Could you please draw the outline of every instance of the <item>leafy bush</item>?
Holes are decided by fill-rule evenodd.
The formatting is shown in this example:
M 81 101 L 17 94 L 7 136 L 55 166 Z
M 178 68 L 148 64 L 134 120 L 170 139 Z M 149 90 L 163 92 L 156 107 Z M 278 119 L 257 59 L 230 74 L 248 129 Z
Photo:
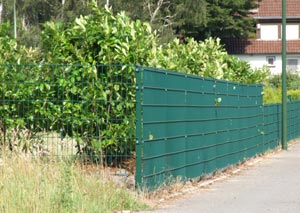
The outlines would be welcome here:
M 263 102 L 264 104 L 281 103 L 282 101 L 282 90 L 281 88 L 277 88 L 273 86 L 271 87 L 270 85 L 266 85 L 264 88 Z M 287 100 L 289 101 L 300 100 L 300 91 L 299 89 L 297 90 L 287 90 Z
M 292 101 L 293 100 L 300 100 L 300 89 L 296 90 L 289 90 L 287 91 L 288 99 Z
M 36 61 L 39 61 L 39 52 L 37 49 L 27 48 L 25 46 L 19 45 L 17 44 L 16 40 L 12 38 L 9 36 L 10 24 L 8 23 L 0 23 L 0 64 L 19 63 L 17 64 L 26 63 L 32 63 Z
M 263 102 L 264 104 L 279 103 L 282 101 L 281 98 L 282 97 L 281 94 L 281 89 L 279 88 L 274 87 L 269 85 L 269 84 L 265 85 L 264 87 Z
M 109 8 L 102 9 L 94 5 L 92 14 L 87 16 L 76 18 L 75 21 L 66 26 L 61 23 L 48 22 L 44 25 L 45 29 L 42 33 L 44 56 L 49 63 L 80 64 L 147 64 L 148 56 L 156 41 L 156 37 L 148 23 L 143 23 L 138 20 L 134 21 L 130 20 L 123 11 L 115 16 Z
M 53 131 L 60 132 L 62 137 L 69 135 L 77 140 L 78 153 L 99 156 L 103 154 L 123 155 L 128 153 L 134 146 L 135 130 L 135 64 L 175 70 L 197 75 L 245 83 L 261 83 L 268 73 L 267 69 L 259 70 L 252 70 L 249 64 L 227 54 L 219 40 L 208 39 L 202 43 L 189 38 L 186 43 L 181 43 L 176 38 L 172 43 L 158 45 L 156 33 L 152 31 L 149 24 L 131 20 L 122 12 L 115 15 L 107 8 L 98 8 L 95 3 L 92 8 L 92 14 L 76 18 L 72 23 L 45 22 L 42 34 L 42 47 L 40 51 L 17 45 L 16 41 L 8 37 L 6 31 L 9 27 L 2 24 L 0 42 L 0 64 L 9 63 L 11 65 L 2 65 L 1 82 L 11 82 L 7 84 L 0 84 L 0 90 L 5 91 L 1 100 L 11 100 L 0 105 L 0 112 L 3 116 L 0 124 L 3 134 L 8 130 L 13 130 L 16 126 L 32 131 Z M 39 64 L 28 66 L 24 65 L 35 61 Z
M 130 20 L 123 11 L 115 16 L 107 7 L 105 10 L 97 8 L 94 4 L 92 15 L 77 18 L 74 22 L 64 26 L 63 24 L 50 22 L 45 24 L 45 29 L 42 34 L 43 41 L 44 55 L 48 63 L 65 63 L 69 64 L 61 70 L 54 71 L 55 82 L 58 82 L 60 88 L 64 88 L 64 92 L 58 92 L 66 103 L 60 113 L 62 120 L 62 135 L 67 134 L 78 139 L 78 152 L 84 150 L 90 154 L 92 153 L 96 155 L 103 150 L 117 154 L 128 154 L 129 148 L 134 147 L 135 97 L 135 67 L 129 64 L 146 64 L 147 59 L 155 43 L 156 36 L 152 31 L 149 24 Z M 107 66 L 104 64 L 112 64 Z
M 265 83 L 264 92 L 264 103 L 278 103 L 282 102 L 282 79 L 281 75 L 271 75 L 267 80 Z M 286 78 L 287 88 L 287 96 L 288 100 L 300 100 L 300 78 L 299 74 L 290 72 L 287 72 Z
M 29 79 L 35 80 L 37 75 L 35 70 L 20 70 L 20 64 L 28 63 L 32 63 L 39 60 L 39 51 L 35 49 L 29 48 L 17 44 L 16 40 L 8 36 L 10 27 L 9 23 L 1 23 L 0 26 L 0 83 L 1 98 L 0 111 L 0 145 L 4 144 L 10 147 L 11 150 L 20 149 L 24 151 L 33 151 L 32 145 L 36 146 L 38 141 L 34 134 L 24 129 L 26 123 L 25 119 L 30 120 L 32 111 L 30 111 L 31 105 L 29 104 L 25 104 L 25 100 L 32 97 L 29 93 L 34 93 L 34 89 L 32 85 L 27 87 L 18 83 L 23 82 Z
M 287 72 L 286 77 L 287 85 L 287 89 L 290 90 L 295 90 L 300 89 L 300 75 L 296 73 L 291 72 Z M 282 84 L 281 82 L 282 80 L 281 74 L 277 75 L 274 75 L 270 76 L 269 81 L 268 79 L 269 84 L 277 88 L 280 88 Z
M 0 127 L 0 143 L 5 144 L 11 147 L 14 143 L 13 138 L 10 133 L 17 127 L 21 131 L 26 130 L 31 138 L 27 138 L 26 141 L 31 141 L 35 138 L 36 132 L 48 132 L 53 131 L 61 133 L 62 138 L 67 135 L 77 140 L 78 153 L 86 155 L 95 158 L 92 160 L 100 160 L 107 155 L 128 155 L 133 149 L 135 135 L 134 128 L 135 118 L 134 87 L 135 89 L 134 79 L 124 79 L 113 73 L 122 72 L 134 72 L 134 66 L 114 66 L 52 65 L 0 65 L 3 71 L 1 89 L 4 93 L 0 107 L 1 116 Z M 30 75 L 30 73 L 35 73 L 35 75 Z M 18 76 L 13 79 L 13 75 Z
M 269 70 L 267 68 L 259 69 L 251 69 L 249 63 L 242 61 L 235 57 L 228 54 L 220 43 L 219 39 L 215 40 L 211 38 L 203 41 L 198 42 L 193 39 L 187 39 L 186 43 L 182 43 L 177 39 L 170 43 L 158 47 L 155 53 L 150 56 L 152 56 L 149 61 L 149 65 L 155 67 L 180 71 L 185 73 L 225 80 L 243 83 L 262 83 L 269 74 Z

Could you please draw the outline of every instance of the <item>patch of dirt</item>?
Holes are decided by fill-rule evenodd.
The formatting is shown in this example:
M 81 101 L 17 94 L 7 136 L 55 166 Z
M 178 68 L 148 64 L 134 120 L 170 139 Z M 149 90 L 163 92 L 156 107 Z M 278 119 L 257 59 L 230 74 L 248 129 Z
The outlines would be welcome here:
M 112 181 L 116 184 L 121 187 L 125 187 L 133 191 L 135 191 L 135 157 L 130 157 L 132 158 L 127 158 L 121 159 L 119 163 L 114 164 L 118 166 L 107 166 L 99 165 L 87 162 L 83 164 L 79 164 L 83 171 L 90 175 L 99 175 L 100 178 L 104 178 Z

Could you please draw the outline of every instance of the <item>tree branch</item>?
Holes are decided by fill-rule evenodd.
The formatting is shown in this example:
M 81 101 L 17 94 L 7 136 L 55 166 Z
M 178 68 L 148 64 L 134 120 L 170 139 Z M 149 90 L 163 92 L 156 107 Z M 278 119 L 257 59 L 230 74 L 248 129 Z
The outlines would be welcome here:
M 152 3 L 148 2 L 148 7 L 151 19 L 150 18 L 150 23 L 152 23 L 155 19 L 155 18 L 161 7 L 164 3 L 164 0 L 160 0 L 157 2 L 157 6 L 153 13 L 152 14 L 151 8 L 151 4 Z

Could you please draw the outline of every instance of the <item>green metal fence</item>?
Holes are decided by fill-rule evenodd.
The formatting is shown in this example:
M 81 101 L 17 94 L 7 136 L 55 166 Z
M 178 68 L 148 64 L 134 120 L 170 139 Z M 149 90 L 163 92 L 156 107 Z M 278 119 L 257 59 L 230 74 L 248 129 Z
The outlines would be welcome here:
M 282 119 L 281 121 L 282 116 L 281 109 L 282 109 L 281 105 L 277 104 L 271 104 L 267 105 L 263 105 L 263 124 L 264 125 L 263 132 L 263 141 L 261 141 L 263 144 L 264 148 L 263 152 L 274 148 L 280 144 L 281 139 L 281 135 L 282 127 L 281 129 Z
M 288 109 L 287 115 L 288 119 L 287 128 L 288 129 L 287 134 L 288 140 L 291 140 L 298 137 L 300 134 L 300 102 L 298 101 L 292 101 L 294 102 L 289 102 L 287 105 L 287 111 Z
M 245 85 L 209 79 L 173 72 L 148 68 L 138 68 L 137 73 L 137 154 L 137 169 L 136 180 L 138 184 L 153 188 L 168 180 L 179 176 L 185 178 L 193 178 L 201 176 L 240 162 L 279 145 L 281 132 L 281 105 L 262 105 L 262 85 Z M 300 107 L 299 102 L 289 103 L 289 134 L 289 140 L 300 135 L 299 120 L 299 113 Z
M 43 64 L 27 65 L 0 65 L 0 147 L 17 152 L 25 152 L 34 156 L 75 157 L 86 164 L 122 167 L 134 172 L 133 160 L 136 156 L 136 185 L 154 188 L 174 177 L 193 178 L 208 174 L 234 164 L 278 146 L 281 139 L 281 104 L 262 105 L 262 85 L 246 85 L 198 77 L 181 73 L 127 65 L 47 65 Z M 288 102 L 288 140 L 300 136 L 300 101 Z
M 86 163 L 90 163 L 99 165 L 122 166 L 128 159 L 134 157 L 135 147 L 135 66 L 101 65 L 94 66 L 84 65 L 47 65 L 43 64 L 27 65 L 0 65 L 0 144 L 10 150 L 26 152 L 33 155 L 41 155 L 66 157 L 75 156 Z

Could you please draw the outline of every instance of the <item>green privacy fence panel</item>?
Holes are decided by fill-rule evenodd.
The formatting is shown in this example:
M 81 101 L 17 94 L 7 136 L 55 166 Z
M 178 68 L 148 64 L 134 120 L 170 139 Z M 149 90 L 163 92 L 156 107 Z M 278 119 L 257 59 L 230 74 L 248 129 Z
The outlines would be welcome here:
M 288 128 L 287 136 L 289 141 L 290 140 L 296 138 L 300 135 L 300 101 L 292 101 L 294 102 L 289 102 L 287 105 L 288 110 L 287 115 L 288 119 L 287 126 L 288 124 L 287 130 Z
M 137 174 L 137 182 L 147 186 L 154 187 L 164 182 L 170 177 L 179 176 L 189 178 L 197 177 L 238 162 L 262 152 L 269 146 L 273 146 L 271 140 L 266 145 L 262 143 L 264 136 L 262 97 L 262 85 L 244 85 L 222 81 L 217 81 L 174 72 L 145 68 L 140 68 L 137 73 L 138 84 L 137 89 L 137 117 L 142 121 L 137 130 L 137 150 L 141 154 L 137 166 L 140 170 Z
M 271 104 L 269 105 L 265 105 L 263 106 L 264 114 L 264 140 L 263 142 L 266 149 L 270 149 L 274 148 L 281 142 L 282 132 L 282 108 L 281 104 Z M 288 140 L 291 140 L 296 138 L 299 137 L 300 133 L 300 101 L 291 101 L 293 102 L 288 102 L 287 107 L 288 111 L 287 112 L 287 125 L 288 123 L 287 134 Z
M 264 126 L 263 131 L 263 141 L 260 142 L 263 143 L 264 148 L 264 152 L 268 150 L 273 149 L 278 146 L 281 140 L 281 130 L 282 132 L 281 125 L 281 118 L 282 116 L 281 105 L 277 104 L 272 104 L 268 105 L 264 105 L 263 108 L 263 122 Z
M 147 186 L 149 188 L 154 188 L 174 177 L 194 178 L 234 164 L 276 147 L 280 144 L 282 135 L 282 109 L 281 104 L 262 105 L 262 87 L 258 85 L 243 85 L 229 82 L 203 78 L 179 73 L 149 68 L 137 68 L 137 161 L 136 180 L 138 184 Z M 288 140 L 300 137 L 300 101 L 288 102 Z
M 47 155 L 68 156 L 77 156 L 84 161 L 119 166 L 122 161 L 132 156 L 135 148 L 135 66 L 103 65 L 56 65 L 39 64 L 29 65 L 11 64 L 5 65 L 1 64 L 0 70 L 0 145 L 6 145 L 14 150 L 19 148 L 35 155 L 42 152 Z

